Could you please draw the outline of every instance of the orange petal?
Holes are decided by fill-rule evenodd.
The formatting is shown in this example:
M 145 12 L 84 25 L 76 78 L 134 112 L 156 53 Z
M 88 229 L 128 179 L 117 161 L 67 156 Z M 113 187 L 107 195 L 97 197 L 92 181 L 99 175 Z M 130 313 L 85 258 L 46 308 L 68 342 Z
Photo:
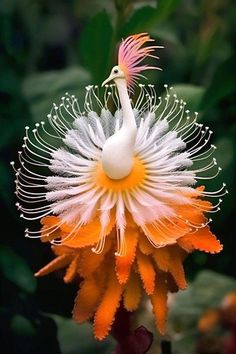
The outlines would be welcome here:
M 46 236 L 46 232 L 44 235 L 44 229 L 47 227 L 43 227 L 41 230 L 41 236 L 40 238 L 41 242 L 46 243 L 46 242 L 50 242 L 58 238 L 60 238 L 60 230 L 55 231 L 57 232 L 53 232 L 51 233 Z
M 167 300 L 168 294 L 167 296 L 168 290 L 163 275 L 159 274 L 158 275 L 158 281 L 156 282 L 156 286 L 154 292 L 150 297 L 153 308 L 153 312 L 155 316 L 157 329 L 158 329 L 161 334 L 164 335 L 166 328 L 167 308 Z
M 49 242 L 55 239 L 56 238 L 60 237 L 60 229 L 56 229 L 54 232 L 48 233 L 47 229 L 50 227 L 55 226 L 61 220 L 57 217 L 55 216 L 46 216 L 40 220 L 40 222 L 43 226 L 41 229 L 41 238 L 40 238 L 42 242 Z
M 182 221 L 178 221 L 178 225 L 176 227 L 176 223 L 171 223 L 173 222 L 169 221 L 162 220 L 162 226 L 158 225 L 158 222 L 154 222 L 151 224 L 147 224 L 144 226 L 142 228 L 146 236 L 152 240 L 154 244 L 158 245 L 158 247 L 166 246 L 166 245 L 175 243 L 176 239 L 177 239 L 187 232 L 189 232 L 190 228 L 186 223 Z
M 56 255 L 58 256 L 71 253 L 71 254 L 73 253 L 77 253 L 81 252 L 78 250 L 78 251 L 74 249 L 61 245 L 54 245 L 50 247 L 52 248 L 52 250 L 55 254 Z
M 205 190 L 205 186 L 203 185 L 201 186 L 199 186 L 194 189 L 189 190 L 186 194 L 185 192 L 185 195 L 190 197 L 193 198 L 197 198 L 202 196 L 202 192 Z
M 79 291 L 75 299 L 74 306 L 72 313 L 73 315 L 73 319 L 78 323 L 82 323 L 86 321 L 91 317 L 92 317 L 97 306 L 102 292 L 103 288 L 100 283 L 99 285 L 94 277 L 89 277 L 83 282 Z
M 203 313 L 198 321 L 198 325 L 197 326 L 199 331 L 203 333 L 206 333 L 210 331 L 214 328 L 220 323 L 221 319 L 221 313 L 219 309 L 213 308 L 208 310 L 204 313 Z
M 201 192 L 205 190 L 205 186 L 203 185 L 201 186 L 196 187 L 196 191 L 197 191 Z
M 77 274 L 78 268 L 79 257 L 77 255 L 72 261 L 66 271 L 66 273 L 63 279 L 65 283 L 69 283 L 70 282 L 74 279 Z
M 168 246 L 156 249 L 155 250 L 153 254 L 153 257 L 159 269 L 165 272 L 166 272 L 169 270 L 170 258 L 170 254 L 168 251 Z
M 99 266 L 104 259 L 104 255 L 103 253 L 97 254 L 92 252 L 92 250 L 87 250 L 86 248 L 86 252 L 83 253 L 83 257 L 81 260 L 78 271 L 79 273 L 82 277 L 86 277 L 92 274 Z
M 178 244 L 184 249 L 189 252 L 193 251 L 195 249 L 206 252 L 213 253 L 219 253 L 222 249 L 223 247 L 213 234 L 211 232 L 208 227 L 203 228 L 193 233 L 190 233 L 185 236 L 178 239 Z
M 38 271 L 35 275 L 37 277 L 43 276 L 48 274 L 56 270 L 57 270 L 61 269 L 65 267 L 70 263 L 71 259 L 71 255 L 67 254 L 65 254 L 60 256 L 59 256 L 53 260 L 45 266 Z
M 89 246 L 87 249 L 82 250 L 82 254 L 78 270 L 79 274 L 83 277 L 86 277 L 92 274 L 100 266 L 104 259 L 106 254 L 109 250 L 111 246 L 111 241 L 112 240 L 108 239 L 105 244 L 103 252 L 98 254 L 93 252 Z
M 153 293 L 155 284 L 155 271 L 150 257 L 145 255 L 140 252 L 138 252 L 137 255 L 137 260 L 138 268 L 141 279 L 142 279 L 145 290 L 147 293 L 149 295 Z
M 123 289 L 122 285 L 120 285 L 115 274 L 112 270 L 110 273 L 110 277 L 107 288 L 98 307 L 94 320 L 94 333 L 96 338 L 100 340 L 104 339 L 107 335 L 111 327 L 115 317 L 115 314 L 119 305 Z
M 211 202 L 206 200 L 196 199 L 195 202 L 197 204 L 198 208 L 201 208 L 203 212 L 204 211 L 210 211 L 212 208 L 212 204 Z
M 161 231 L 156 228 L 155 225 L 151 224 L 146 224 L 145 227 L 142 228 L 145 235 L 149 237 L 155 244 L 161 245 L 165 243 L 166 241 L 166 239 Z
M 45 226 L 53 226 L 57 224 L 60 220 L 60 218 L 55 216 L 45 216 L 47 217 L 43 217 L 40 221 L 41 224 Z
M 139 248 L 143 254 L 148 255 L 149 255 L 153 252 L 154 248 L 151 244 L 149 240 L 148 239 L 145 234 L 141 233 L 141 235 L 139 237 Z
M 187 287 L 187 283 L 185 278 L 185 274 L 183 266 L 183 260 L 185 256 L 184 252 L 178 245 L 174 245 L 169 247 L 170 257 L 170 261 L 169 270 L 175 281 L 177 285 L 180 289 L 184 289 Z
M 141 292 L 140 281 L 137 275 L 137 273 L 133 272 L 132 272 L 126 285 L 123 297 L 124 305 L 127 311 L 133 311 L 137 309 L 140 301 L 141 299 Z
M 183 219 L 185 219 L 194 224 L 201 224 L 205 222 L 206 222 L 206 218 L 204 215 L 202 210 L 190 205 L 186 206 L 184 206 L 178 207 L 177 212 Z
M 135 258 L 136 253 L 136 249 L 138 238 L 138 231 L 132 228 L 127 227 L 125 232 L 126 250 L 126 254 L 123 256 L 116 256 L 116 272 L 118 280 L 121 284 L 125 284 L 127 281 L 130 272 L 131 266 Z
M 185 275 L 184 270 L 182 263 L 185 256 L 185 254 L 183 250 L 177 245 L 172 245 L 174 246 L 168 246 L 158 249 L 156 249 L 153 255 L 153 257 L 159 269 L 165 272 L 170 272 L 179 288 L 183 289 L 186 288 L 187 284 L 185 279 Z
M 94 220 L 87 224 L 81 227 L 78 232 L 74 233 L 70 238 L 63 242 L 63 245 L 70 247 L 81 248 L 87 246 L 91 246 L 95 244 L 99 241 L 101 226 L 99 218 L 95 218 Z M 114 225 L 114 217 L 111 216 L 110 221 L 104 232 L 105 236 L 109 234 L 111 231 Z M 62 229 L 66 227 L 64 224 L 62 227 Z M 69 232 L 67 229 L 67 233 Z M 67 234 L 65 234 L 66 238 Z

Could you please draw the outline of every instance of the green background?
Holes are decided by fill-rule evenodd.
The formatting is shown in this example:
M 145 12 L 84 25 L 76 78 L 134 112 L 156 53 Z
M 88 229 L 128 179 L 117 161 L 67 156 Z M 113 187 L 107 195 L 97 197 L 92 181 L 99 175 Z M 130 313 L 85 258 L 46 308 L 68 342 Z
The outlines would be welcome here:
M 0 310 L 1 348 L 5 354 L 65 354 L 107 353 L 112 353 L 112 338 L 103 343 L 96 343 L 92 338 L 90 325 L 78 327 L 69 320 L 77 285 L 64 285 L 59 275 L 54 274 L 36 281 L 32 274 L 52 258 L 49 246 L 23 237 L 25 224 L 16 212 L 14 192 L 14 174 L 8 162 L 17 159 L 17 152 L 22 144 L 25 125 L 33 126 L 37 121 L 44 120 L 53 102 L 57 102 L 66 91 L 83 98 L 86 84 L 100 84 L 108 75 L 111 68 L 116 62 L 116 46 L 120 39 L 130 34 L 146 31 L 164 47 L 160 52 L 159 64 L 163 71 L 147 73 L 149 81 L 155 85 L 159 96 L 163 93 L 163 83 L 173 85 L 179 96 L 185 99 L 191 111 L 200 111 L 199 120 L 214 131 L 212 143 L 217 145 L 216 156 L 222 171 L 219 176 L 208 184 L 210 190 L 218 189 L 222 182 L 226 182 L 229 193 L 224 199 L 221 210 L 214 218 L 212 229 L 224 245 L 224 251 L 216 256 L 197 253 L 190 256 L 186 263 L 187 276 L 190 281 L 205 269 L 236 277 L 235 256 L 236 252 L 235 231 L 235 179 L 236 163 L 234 158 L 236 139 L 236 107 L 235 103 L 236 83 L 236 25 L 236 3 L 232 0 L 214 0 L 210 1 L 184 0 L 137 1 L 125 0 L 93 0 L 89 1 L 69 0 L 0 0 L 0 7 L 0 159 L 1 235 L 0 262 L 1 284 L 1 305 Z

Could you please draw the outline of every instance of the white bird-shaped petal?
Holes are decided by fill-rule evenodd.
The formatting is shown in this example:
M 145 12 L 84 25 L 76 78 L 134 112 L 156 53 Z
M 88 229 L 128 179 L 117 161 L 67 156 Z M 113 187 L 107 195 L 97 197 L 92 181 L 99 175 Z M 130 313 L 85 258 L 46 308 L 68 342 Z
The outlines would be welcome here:
M 122 111 L 123 122 L 120 130 L 113 135 L 107 139 L 103 147 L 102 156 L 102 165 L 104 170 L 108 177 L 115 179 L 121 179 L 129 175 L 132 169 L 134 160 L 134 148 L 137 132 L 137 128 L 135 119 L 128 94 L 126 81 L 121 70 L 116 67 L 114 67 L 109 77 L 104 83 L 114 79 L 115 83 L 117 87 L 121 105 Z

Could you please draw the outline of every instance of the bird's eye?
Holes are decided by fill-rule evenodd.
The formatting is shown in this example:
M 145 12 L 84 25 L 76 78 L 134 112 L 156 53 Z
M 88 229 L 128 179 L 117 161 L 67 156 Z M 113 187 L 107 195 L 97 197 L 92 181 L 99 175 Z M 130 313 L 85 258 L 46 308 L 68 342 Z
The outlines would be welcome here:
M 118 73 L 118 69 L 114 69 L 113 73 L 114 71 L 114 74 L 116 74 Z

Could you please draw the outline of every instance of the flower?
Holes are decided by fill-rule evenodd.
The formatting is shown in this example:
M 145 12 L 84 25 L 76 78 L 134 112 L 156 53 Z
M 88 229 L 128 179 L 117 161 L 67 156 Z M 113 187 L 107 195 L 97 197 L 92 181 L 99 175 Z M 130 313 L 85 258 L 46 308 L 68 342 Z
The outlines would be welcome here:
M 194 187 L 196 181 L 214 178 L 221 171 L 213 157 L 215 145 L 208 145 L 212 132 L 197 122 L 197 114 L 191 115 L 185 108 L 185 102 L 178 99 L 172 88 L 165 85 L 166 97 L 157 97 L 153 85 L 140 85 L 137 99 L 132 101 L 132 109 L 128 112 L 133 115 L 136 128 L 131 172 L 125 177 L 116 179 L 108 177 L 103 167 L 102 156 L 105 144 L 112 136 L 120 137 L 119 133 L 124 128 L 123 119 L 126 106 L 121 108 L 115 85 L 106 86 L 103 98 L 97 86 L 87 86 L 83 111 L 81 109 L 75 96 L 67 94 L 63 97 L 60 106 L 54 105 L 48 117 L 48 128 L 45 122 L 38 123 L 32 131 L 27 127 L 22 151 L 19 152 L 20 168 L 16 169 L 16 193 L 22 204 L 16 203 L 22 217 L 28 220 L 40 220 L 42 225 L 40 231 L 26 229 L 25 236 L 51 242 L 56 258 L 38 272 L 35 276 L 42 276 L 61 268 L 66 268 L 64 281 L 69 282 L 79 275 L 82 280 L 75 301 L 73 312 L 73 317 L 79 324 L 93 317 L 95 337 L 101 340 L 107 336 L 114 320 L 120 301 L 129 312 L 137 309 L 144 292 L 150 298 L 158 329 L 161 333 L 165 333 L 168 291 L 174 292 L 187 287 L 183 266 L 183 262 L 188 253 L 197 250 L 213 253 L 221 252 L 222 245 L 211 232 L 208 225 L 211 219 L 207 219 L 206 214 L 219 210 L 220 197 L 226 193 L 225 184 L 216 192 L 206 192 L 203 186 Z M 124 161 L 117 157 L 122 146 L 118 146 L 109 157 L 119 166 Z M 214 205 L 205 199 L 209 197 L 219 198 L 219 202 Z M 31 207 L 36 203 L 40 203 L 38 207 Z M 113 113 L 112 107 L 116 107 Z

